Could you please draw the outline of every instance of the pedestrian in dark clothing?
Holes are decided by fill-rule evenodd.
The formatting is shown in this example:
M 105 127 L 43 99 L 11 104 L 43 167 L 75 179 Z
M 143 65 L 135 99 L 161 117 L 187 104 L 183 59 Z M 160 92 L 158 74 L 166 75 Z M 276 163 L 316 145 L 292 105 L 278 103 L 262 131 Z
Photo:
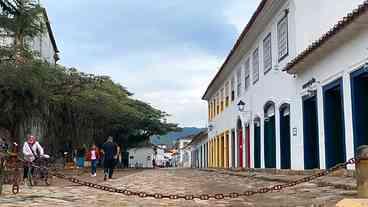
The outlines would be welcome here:
M 86 148 L 84 146 L 80 146 L 77 150 L 77 165 L 79 168 L 83 168 L 84 166 L 85 156 L 86 152 Z
M 104 180 L 106 180 L 108 175 L 109 180 L 110 178 L 111 180 L 113 173 L 114 168 L 115 166 L 115 160 L 117 153 L 117 145 L 113 142 L 113 138 L 110 136 L 107 141 L 103 144 L 102 148 L 104 153 L 104 171 L 105 175 L 104 176 Z

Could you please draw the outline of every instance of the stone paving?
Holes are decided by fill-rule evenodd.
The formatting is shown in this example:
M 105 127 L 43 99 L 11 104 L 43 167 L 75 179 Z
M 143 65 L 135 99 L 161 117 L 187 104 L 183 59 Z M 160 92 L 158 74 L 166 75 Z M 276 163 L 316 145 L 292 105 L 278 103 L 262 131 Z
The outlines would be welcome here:
M 192 201 L 178 200 L 167 200 L 145 199 L 134 197 L 128 197 L 118 194 L 104 192 L 68 183 L 55 179 L 54 185 L 47 187 L 32 187 L 22 186 L 19 195 L 12 195 L 10 191 L 10 186 L 6 186 L 4 195 L 0 196 L 0 207 L 6 207 L 29 206 L 46 207 L 50 206 L 57 207 L 62 206 L 85 207 L 101 206 L 105 207 L 110 206 L 196 206 L 261 206 L 267 207 L 282 206 L 335 206 L 337 202 L 344 198 L 354 198 L 356 194 L 356 190 L 348 190 L 340 189 L 330 186 L 318 187 L 317 183 L 305 183 L 293 188 L 280 192 L 269 193 L 245 198 L 240 198 L 232 200 L 214 200 L 206 201 L 196 200 Z M 87 175 L 82 176 L 82 178 L 90 181 L 95 180 L 96 182 L 120 188 L 127 188 L 134 191 L 142 191 L 150 193 L 166 193 L 171 194 L 175 193 L 190 194 L 217 193 L 242 192 L 249 189 L 259 188 L 276 184 L 277 182 L 251 177 L 235 176 L 222 173 L 201 171 L 188 169 L 160 169 L 156 170 L 125 170 L 117 172 L 114 179 L 104 182 L 101 175 L 93 179 Z

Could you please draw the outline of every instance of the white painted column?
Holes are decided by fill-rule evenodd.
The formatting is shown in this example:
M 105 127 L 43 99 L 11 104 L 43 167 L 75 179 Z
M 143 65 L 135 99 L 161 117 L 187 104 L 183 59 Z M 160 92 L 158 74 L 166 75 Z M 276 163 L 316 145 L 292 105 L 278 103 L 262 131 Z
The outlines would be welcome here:
M 264 148 L 265 144 L 264 146 L 264 117 L 262 117 L 264 116 L 260 117 L 260 127 L 261 125 L 260 131 L 261 137 L 260 135 L 261 139 L 260 141 L 261 151 L 261 168 L 265 168 L 265 163 Z
M 344 111 L 345 131 L 345 135 L 346 155 L 346 160 L 350 159 L 350 158 L 354 157 L 354 139 L 353 128 L 352 107 L 352 100 L 350 74 L 346 72 L 343 76 L 343 91 L 344 107 Z M 350 165 L 349 164 L 349 169 L 353 169 L 355 167 Z
M 235 139 L 234 137 L 235 143 L 234 142 L 235 146 L 234 148 L 235 150 L 235 164 L 234 166 L 236 169 L 239 165 L 238 164 L 238 138 L 237 129 L 235 129 Z
M 230 169 L 232 166 L 232 150 L 231 152 L 232 148 L 232 142 L 231 144 L 232 137 L 231 139 L 232 134 L 231 136 L 232 132 L 230 128 L 229 130 L 228 143 L 228 164 Z
M 325 153 L 325 139 L 324 120 L 324 116 L 323 97 L 323 92 L 322 87 L 318 87 L 317 92 L 317 103 L 318 119 L 319 137 L 319 151 L 320 163 L 320 167 L 321 169 L 325 169 L 326 168 Z
M 251 120 L 249 128 L 250 132 L 250 158 L 251 156 L 250 163 L 250 168 L 254 168 L 254 141 L 254 121 L 252 116 L 252 120 Z
M 200 168 L 203 168 L 204 166 L 204 157 L 205 159 L 204 154 L 204 144 L 201 144 L 201 161 L 200 159 L 201 164 Z
M 279 105 L 278 107 L 275 103 L 275 127 L 276 151 L 276 168 L 279 169 L 281 168 L 281 146 L 280 129 L 280 114 Z
M 242 124 L 243 124 L 242 129 L 243 127 L 242 140 L 243 140 L 242 143 L 242 150 L 243 148 L 242 153 L 243 161 L 243 165 L 242 165 L 244 169 L 246 166 L 246 149 L 247 151 L 246 146 L 246 139 L 245 139 L 247 131 L 246 133 L 245 119 L 244 121 L 243 119 Z

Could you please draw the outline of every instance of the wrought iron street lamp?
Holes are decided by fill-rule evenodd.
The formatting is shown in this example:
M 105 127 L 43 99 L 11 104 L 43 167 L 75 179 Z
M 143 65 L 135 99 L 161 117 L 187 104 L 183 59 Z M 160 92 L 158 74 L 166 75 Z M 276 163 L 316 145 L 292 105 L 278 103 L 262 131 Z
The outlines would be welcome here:
M 239 112 L 244 112 L 245 108 L 245 104 L 241 99 L 238 104 L 237 104 Z

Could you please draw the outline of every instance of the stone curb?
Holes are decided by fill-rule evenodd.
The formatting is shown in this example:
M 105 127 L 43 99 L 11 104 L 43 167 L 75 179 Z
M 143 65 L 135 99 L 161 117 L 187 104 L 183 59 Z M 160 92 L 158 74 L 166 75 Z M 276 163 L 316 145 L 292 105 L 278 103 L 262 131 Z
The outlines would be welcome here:
M 217 173 L 226 175 L 242 177 L 247 178 L 251 178 L 258 179 L 271 182 L 286 183 L 298 178 L 303 177 L 302 175 L 295 175 L 291 178 L 282 177 L 277 175 L 277 174 L 271 173 L 267 173 L 254 171 L 249 171 L 249 174 L 245 174 L 246 171 L 237 169 L 233 170 L 232 169 L 228 170 L 220 169 L 198 169 L 201 171 Z M 316 184 L 320 187 L 325 187 L 329 186 L 333 187 L 337 189 L 350 190 L 356 190 L 357 188 L 355 183 L 351 184 L 345 183 L 345 184 L 326 181 L 319 179 L 316 180 L 311 182 Z M 309 172 L 305 174 L 303 175 L 305 176 L 312 174 Z M 278 175 L 282 175 L 287 176 L 289 175 L 282 174 L 278 174 Z M 344 176 L 346 177 L 344 178 L 348 177 L 350 176 Z

